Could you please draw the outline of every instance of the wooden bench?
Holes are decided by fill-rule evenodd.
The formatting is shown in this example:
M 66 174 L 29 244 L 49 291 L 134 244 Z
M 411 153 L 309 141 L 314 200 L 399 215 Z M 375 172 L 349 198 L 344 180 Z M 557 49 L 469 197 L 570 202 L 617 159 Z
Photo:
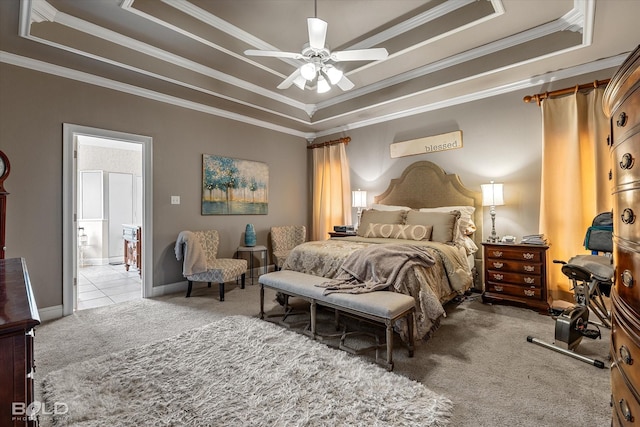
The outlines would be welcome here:
M 415 311 L 415 302 L 413 298 L 407 295 L 389 291 L 379 291 L 359 294 L 339 293 L 323 294 L 324 288 L 317 286 L 328 280 L 327 278 L 286 270 L 282 270 L 261 275 L 259 278 L 260 288 L 260 318 L 264 320 L 264 288 L 268 287 L 289 296 L 298 297 L 310 302 L 310 334 L 314 340 L 318 338 L 316 327 L 316 315 L 317 305 L 323 306 L 335 309 L 336 313 L 341 312 L 386 325 L 386 362 L 382 364 L 389 370 L 393 370 L 393 326 L 396 320 L 406 316 L 408 328 L 408 343 L 409 357 L 413 356 L 414 349 L 413 318 Z M 357 351 L 343 345 L 343 338 L 340 348 L 353 352 Z

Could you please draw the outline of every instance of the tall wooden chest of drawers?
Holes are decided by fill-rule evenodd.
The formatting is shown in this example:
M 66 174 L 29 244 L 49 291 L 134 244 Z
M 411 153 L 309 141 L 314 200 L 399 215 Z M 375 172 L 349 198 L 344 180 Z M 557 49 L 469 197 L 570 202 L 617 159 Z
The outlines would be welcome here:
M 640 218 L 640 127 L 640 46 L 628 58 L 611 80 L 604 93 L 603 102 L 605 114 L 611 119 L 609 141 L 612 161 L 610 176 L 613 200 L 615 284 L 611 293 L 612 311 L 611 355 L 612 426 L 640 426 Z
M 549 307 L 546 276 L 548 245 L 483 243 L 484 251 L 485 288 L 482 297 L 484 302 L 507 302 L 522 305 L 542 311 L 547 311 Z
M 31 426 L 37 423 L 26 414 L 26 409 L 34 399 L 34 377 L 35 369 L 33 349 L 33 328 L 40 323 L 24 259 L 18 258 L 0 260 L 0 426 Z

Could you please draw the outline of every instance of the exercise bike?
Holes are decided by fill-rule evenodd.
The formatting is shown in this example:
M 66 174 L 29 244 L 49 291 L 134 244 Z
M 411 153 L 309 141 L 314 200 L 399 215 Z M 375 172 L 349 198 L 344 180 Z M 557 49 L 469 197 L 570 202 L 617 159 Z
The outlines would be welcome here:
M 592 250 L 592 255 L 577 255 L 566 261 L 554 260 L 553 262 L 562 265 L 562 271 L 571 281 L 575 304 L 571 307 L 555 312 L 555 345 L 547 343 L 531 336 L 527 336 L 527 341 L 561 353 L 601 368 L 605 367 L 604 362 L 581 355 L 574 351 L 584 338 L 595 339 L 601 339 L 600 327 L 611 329 L 611 316 L 604 301 L 604 297 L 609 296 L 613 281 L 614 271 L 611 255 L 613 249 L 612 240 L 612 215 L 609 211 L 598 215 L 594 220 L 585 237 L 585 248 Z M 589 320 L 590 313 L 596 314 L 600 322 Z

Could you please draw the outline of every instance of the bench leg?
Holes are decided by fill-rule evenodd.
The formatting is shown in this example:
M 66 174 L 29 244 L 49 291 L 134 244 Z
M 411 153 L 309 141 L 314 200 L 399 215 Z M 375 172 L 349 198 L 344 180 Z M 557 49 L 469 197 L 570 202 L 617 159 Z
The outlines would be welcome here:
M 186 296 L 187 298 L 190 297 L 192 289 L 193 282 L 190 279 L 188 282 L 188 287 Z
M 260 319 L 263 320 L 264 318 L 264 285 L 262 284 L 260 284 Z
M 393 369 L 393 321 L 389 319 L 385 320 L 386 328 L 386 335 L 387 357 L 387 370 L 392 371 Z
M 408 347 L 408 353 L 409 357 L 414 357 L 415 340 L 413 328 L 414 326 L 414 312 L 410 312 L 407 316 L 407 322 L 408 340 L 409 338 Z
M 316 338 L 316 317 L 317 307 L 316 302 L 315 300 L 311 300 L 310 305 L 310 329 L 311 335 L 315 340 Z
M 219 285 L 219 287 L 220 301 L 224 301 L 225 286 L 224 282 L 221 282 Z

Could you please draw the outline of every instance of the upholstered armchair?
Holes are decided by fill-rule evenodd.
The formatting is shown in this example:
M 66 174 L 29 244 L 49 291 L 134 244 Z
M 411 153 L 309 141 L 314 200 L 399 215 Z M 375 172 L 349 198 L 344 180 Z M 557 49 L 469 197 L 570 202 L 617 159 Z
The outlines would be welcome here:
M 190 297 L 192 289 L 193 282 L 207 282 L 210 288 L 212 282 L 217 282 L 219 286 L 220 301 L 224 301 L 225 282 L 241 277 L 241 289 L 245 288 L 245 277 L 247 269 L 247 263 L 246 259 L 217 258 L 219 242 L 219 236 L 217 230 L 205 230 L 203 231 L 184 231 L 180 233 L 176 242 L 175 251 L 177 260 L 183 260 L 183 275 L 188 281 L 188 287 L 186 297 Z
M 276 271 L 281 269 L 287 257 L 292 249 L 296 246 L 306 241 L 306 226 L 275 226 L 270 229 L 272 248 L 272 255 L 274 262 L 274 268 Z

